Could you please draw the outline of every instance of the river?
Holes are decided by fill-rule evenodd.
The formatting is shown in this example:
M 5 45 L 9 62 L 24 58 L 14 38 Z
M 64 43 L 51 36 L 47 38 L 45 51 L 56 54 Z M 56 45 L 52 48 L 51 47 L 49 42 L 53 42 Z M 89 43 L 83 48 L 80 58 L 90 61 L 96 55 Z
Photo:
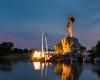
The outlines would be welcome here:
M 66 63 L 45 63 L 35 62 L 31 62 L 27 60 L 23 61 L 0 61 L 0 80 L 100 80 L 100 66 L 99 62 L 95 64 L 89 63 L 76 63 L 76 62 L 72 64 Z

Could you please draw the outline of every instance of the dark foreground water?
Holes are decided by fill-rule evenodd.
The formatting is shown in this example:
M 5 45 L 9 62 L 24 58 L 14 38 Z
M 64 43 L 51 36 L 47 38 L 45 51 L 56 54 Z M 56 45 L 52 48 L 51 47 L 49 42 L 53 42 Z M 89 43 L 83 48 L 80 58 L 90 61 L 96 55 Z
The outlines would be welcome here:
M 48 63 L 32 62 L 31 63 L 28 61 L 20 61 L 22 62 L 18 61 L 19 62 L 15 61 L 13 62 L 5 61 L 0 61 L 0 80 L 100 80 L 100 67 L 99 63 L 95 64 L 87 63 L 84 64 L 74 63 L 71 65 L 72 64 L 62 63 Z

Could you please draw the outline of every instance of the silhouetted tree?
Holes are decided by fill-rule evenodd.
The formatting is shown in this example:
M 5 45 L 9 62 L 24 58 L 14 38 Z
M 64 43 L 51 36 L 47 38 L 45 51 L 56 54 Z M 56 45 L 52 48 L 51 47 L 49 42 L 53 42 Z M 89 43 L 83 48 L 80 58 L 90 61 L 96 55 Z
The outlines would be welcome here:
M 79 50 L 81 51 L 86 50 L 86 47 L 85 47 L 81 45 Z
M 96 45 L 95 50 L 96 53 L 95 54 L 98 58 L 100 55 L 100 40 L 99 40 Z
M 30 51 L 28 49 L 24 49 L 23 51 L 24 53 L 28 53 Z
M 91 58 L 98 57 L 100 56 L 100 40 L 99 40 L 96 45 L 96 46 L 91 48 L 91 56 L 90 54 Z
M 23 50 L 22 49 L 14 48 L 13 50 L 13 54 L 21 54 L 19 55 L 23 54 Z
M 2 55 L 3 56 L 11 53 L 14 45 L 13 44 L 12 42 L 4 42 L 0 44 L 0 55 Z
M 98 43 L 96 45 L 95 49 L 97 53 L 100 53 L 100 41 L 98 41 Z

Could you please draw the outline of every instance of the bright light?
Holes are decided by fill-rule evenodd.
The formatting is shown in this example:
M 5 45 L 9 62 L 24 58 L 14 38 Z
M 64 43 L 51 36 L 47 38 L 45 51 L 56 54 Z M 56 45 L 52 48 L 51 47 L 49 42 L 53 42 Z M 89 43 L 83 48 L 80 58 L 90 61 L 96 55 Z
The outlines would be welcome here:
M 44 51 L 42 54 L 42 57 L 44 57 Z
M 41 52 L 36 51 L 33 53 L 33 57 L 40 58 L 41 56 Z
M 34 68 L 36 70 L 40 70 L 40 62 L 33 62 Z
M 31 63 L 33 64 L 34 68 L 34 70 L 43 70 L 45 65 L 44 63 L 36 62 Z

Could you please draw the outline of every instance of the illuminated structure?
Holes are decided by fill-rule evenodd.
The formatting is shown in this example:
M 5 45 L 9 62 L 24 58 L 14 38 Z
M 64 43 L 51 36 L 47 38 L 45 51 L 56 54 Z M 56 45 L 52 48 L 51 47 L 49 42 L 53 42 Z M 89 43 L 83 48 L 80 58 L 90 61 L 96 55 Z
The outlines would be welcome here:
M 70 39 L 70 44 L 69 42 L 71 48 L 73 43 L 72 36 L 73 38 L 72 31 L 72 24 L 75 20 L 75 17 L 71 16 L 68 16 L 68 32 Z
M 42 52 L 38 50 L 33 51 L 31 57 L 32 62 L 33 61 L 37 61 L 42 58 L 45 58 L 45 54 L 43 53 L 48 53 L 48 48 L 46 36 L 44 32 L 42 34 L 42 41 L 41 39 L 42 43 Z M 44 43 L 45 41 L 46 48 L 46 52 L 44 52 L 44 45 L 43 47 Z M 47 56 L 46 56 L 47 58 L 49 57 Z
M 42 35 L 42 39 L 41 40 L 42 44 L 41 48 L 42 46 L 42 51 L 36 50 L 31 53 L 32 54 L 31 57 L 31 61 L 44 61 L 49 60 L 52 56 L 52 52 L 48 52 L 48 47 L 47 40 L 45 32 L 43 32 Z M 45 45 L 46 50 L 44 50 L 44 43 Z
M 44 45 L 43 47 L 44 43 L 44 39 L 45 40 L 46 48 L 47 53 L 48 52 L 48 48 L 47 39 L 44 31 L 42 34 L 42 57 L 44 57 Z
M 68 35 L 70 39 L 69 42 L 66 37 L 61 40 L 62 45 L 64 53 L 70 53 L 71 52 L 71 48 L 73 43 L 72 38 L 73 37 L 72 34 L 72 23 L 74 22 L 75 18 L 72 16 L 68 16 L 68 34 L 70 35 Z
M 62 45 L 64 53 L 70 53 L 71 51 L 71 49 L 67 39 L 65 38 L 67 37 L 63 38 L 61 42 L 62 42 Z
M 72 24 L 75 20 L 76 19 L 72 16 L 68 16 L 68 31 L 69 37 L 73 37 L 72 34 Z

